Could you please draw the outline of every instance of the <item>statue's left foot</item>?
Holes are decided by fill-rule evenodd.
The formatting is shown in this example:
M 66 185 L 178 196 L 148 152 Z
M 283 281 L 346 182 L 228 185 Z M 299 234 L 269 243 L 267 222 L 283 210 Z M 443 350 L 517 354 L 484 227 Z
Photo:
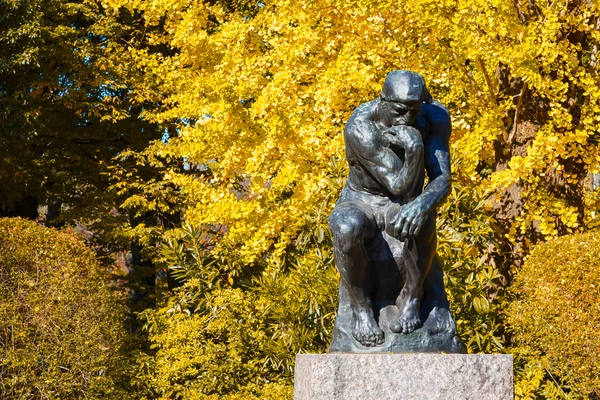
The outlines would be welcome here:
M 405 305 L 400 307 L 400 316 L 398 320 L 390 324 L 390 330 L 395 333 L 403 333 L 408 334 L 421 327 L 422 323 L 419 317 L 419 313 L 420 303 L 417 299 L 412 299 L 412 301 L 407 301 Z
M 414 331 L 422 326 L 422 322 L 418 316 L 410 318 L 402 317 L 398 318 L 400 320 L 390 323 L 390 330 L 395 333 L 403 333 L 407 334 Z

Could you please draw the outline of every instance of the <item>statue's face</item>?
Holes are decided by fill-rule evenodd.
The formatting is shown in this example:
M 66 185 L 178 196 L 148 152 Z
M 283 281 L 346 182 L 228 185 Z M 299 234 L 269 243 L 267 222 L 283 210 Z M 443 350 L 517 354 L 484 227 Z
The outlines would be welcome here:
M 381 100 L 382 116 L 386 122 L 393 126 L 398 125 L 406 125 L 413 126 L 421 110 L 423 102 L 428 96 L 428 94 L 423 77 L 419 74 L 411 71 L 403 70 L 389 72 L 385 79 L 381 94 Z
M 388 120 L 390 121 L 392 126 L 403 125 L 413 126 L 421 110 L 422 104 L 422 100 L 406 101 L 391 101 L 382 99 L 383 110 L 387 115 Z

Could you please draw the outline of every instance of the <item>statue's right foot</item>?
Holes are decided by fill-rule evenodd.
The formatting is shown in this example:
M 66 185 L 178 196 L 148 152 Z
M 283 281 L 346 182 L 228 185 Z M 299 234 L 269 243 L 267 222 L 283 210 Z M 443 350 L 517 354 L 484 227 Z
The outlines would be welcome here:
M 371 347 L 383 344 L 385 340 L 384 333 L 375 320 L 375 319 L 371 310 L 367 311 L 362 311 L 353 313 L 353 327 L 352 334 L 355 339 L 365 347 Z

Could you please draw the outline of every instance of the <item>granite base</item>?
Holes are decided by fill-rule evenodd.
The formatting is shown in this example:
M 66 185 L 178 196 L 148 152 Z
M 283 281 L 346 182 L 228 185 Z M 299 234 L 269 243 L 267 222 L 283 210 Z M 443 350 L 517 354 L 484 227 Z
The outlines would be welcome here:
M 299 354 L 296 359 L 294 394 L 294 400 L 402 400 L 406 399 L 433 400 L 469 399 L 474 400 L 510 400 L 514 399 L 513 368 L 512 355 L 426 354 Z

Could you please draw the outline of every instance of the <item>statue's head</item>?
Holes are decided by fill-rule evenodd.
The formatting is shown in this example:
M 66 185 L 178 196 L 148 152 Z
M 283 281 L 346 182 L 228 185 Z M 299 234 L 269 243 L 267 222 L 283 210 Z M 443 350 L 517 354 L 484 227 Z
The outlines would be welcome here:
M 431 102 L 431 97 L 426 87 L 423 77 L 418 73 L 406 70 L 397 70 L 389 73 L 386 78 L 383 87 L 381 95 L 381 111 L 385 114 L 385 118 L 393 125 L 414 125 L 417 118 L 421 110 L 423 102 Z

